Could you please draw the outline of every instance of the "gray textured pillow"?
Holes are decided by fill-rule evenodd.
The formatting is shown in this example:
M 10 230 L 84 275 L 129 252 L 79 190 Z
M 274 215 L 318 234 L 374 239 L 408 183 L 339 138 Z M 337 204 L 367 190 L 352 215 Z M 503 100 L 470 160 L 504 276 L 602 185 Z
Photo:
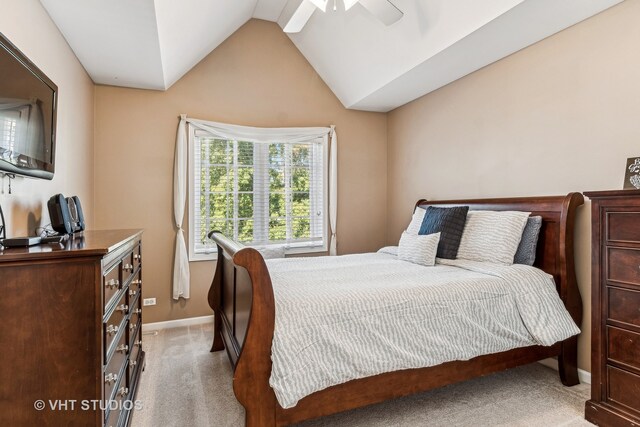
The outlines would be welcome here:
M 514 258 L 514 264 L 522 264 L 531 266 L 535 263 L 537 245 L 542 223 L 542 216 L 534 216 L 529 218 L 522 234 L 522 237 Z

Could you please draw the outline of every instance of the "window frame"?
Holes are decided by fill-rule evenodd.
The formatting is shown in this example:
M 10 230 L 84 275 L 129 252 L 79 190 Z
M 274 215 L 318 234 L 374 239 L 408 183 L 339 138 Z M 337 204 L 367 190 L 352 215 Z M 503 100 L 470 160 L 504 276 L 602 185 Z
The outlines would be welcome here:
M 195 244 L 196 240 L 195 215 L 195 204 L 199 194 L 195 187 L 195 149 L 196 127 L 187 122 L 188 144 L 188 221 L 188 228 L 187 239 L 189 262 L 217 260 L 217 247 L 214 246 L 209 252 L 204 253 L 196 252 Z M 330 227 L 329 216 L 329 139 L 326 135 L 321 143 L 322 149 L 322 169 L 323 173 L 322 184 L 323 216 L 323 236 L 322 245 L 314 246 L 309 246 L 305 243 L 285 243 L 278 245 L 270 245 L 267 247 L 284 247 L 284 251 L 285 255 L 305 254 L 312 254 L 326 252 L 329 250 Z

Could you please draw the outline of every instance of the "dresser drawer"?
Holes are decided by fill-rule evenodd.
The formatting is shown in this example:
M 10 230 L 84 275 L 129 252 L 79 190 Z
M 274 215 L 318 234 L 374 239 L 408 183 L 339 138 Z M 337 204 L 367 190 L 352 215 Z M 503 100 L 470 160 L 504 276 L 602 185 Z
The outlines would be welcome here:
M 611 287 L 608 287 L 608 319 L 635 325 L 640 327 L 640 292 L 630 290 Z
M 133 339 L 133 333 L 134 335 L 136 328 L 140 327 L 140 322 L 142 310 L 139 306 L 132 309 L 130 319 L 129 325 L 130 331 L 130 335 Z M 138 304 L 138 302 L 135 303 Z
M 125 322 L 129 309 L 127 302 L 126 294 L 123 293 L 106 322 L 103 323 L 104 353 L 104 360 L 108 360 L 108 354 L 112 351 L 112 347 L 114 345 L 114 341 L 120 334 L 125 337 L 126 333 L 121 329 L 125 327 Z
M 138 356 L 142 350 L 142 344 L 143 346 L 142 337 L 142 328 L 138 327 L 135 334 L 132 339 L 131 344 L 131 355 L 137 354 L 136 355 L 137 358 Z
M 129 388 L 127 384 L 127 379 L 124 377 L 120 379 L 120 380 L 115 391 L 115 395 L 112 400 L 108 402 L 104 406 L 108 408 L 107 418 L 105 426 L 110 427 L 117 427 L 119 424 L 119 419 L 124 405 L 123 402 L 124 400 L 128 399 L 129 392 Z
M 615 327 L 607 327 L 608 353 L 608 357 L 610 361 L 624 364 L 640 370 L 640 334 Z
M 640 242 L 640 227 L 637 226 L 640 224 L 640 212 L 608 212 L 606 219 L 607 240 L 619 242 Z
M 121 288 L 120 273 L 120 263 L 114 265 L 111 269 L 104 273 L 102 281 L 103 291 L 103 313 L 109 307 L 116 297 Z
M 133 254 L 133 259 L 134 271 L 136 271 L 141 264 L 142 260 L 141 244 L 140 244 L 134 249 Z
M 132 344 L 131 351 L 129 361 L 128 373 L 129 377 L 129 382 L 131 385 L 135 373 L 139 363 L 139 356 L 141 348 L 141 328 L 137 328 L 132 338 Z
M 127 356 L 121 352 L 114 352 L 104 370 L 104 386 L 103 395 L 105 400 L 110 400 L 119 382 L 123 383 L 120 378 L 125 375 L 127 371 L 122 369 Z M 117 347 L 123 346 L 126 342 L 125 334 L 123 334 L 117 344 Z
M 608 391 L 607 391 L 609 400 L 625 406 L 636 411 L 640 411 L 640 376 L 628 372 L 611 366 L 607 366 L 608 386 Z
M 631 249 L 615 248 L 607 247 L 607 280 L 640 285 L 640 250 Z
M 122 274 L 122 284 L 126 284 L 129 279 L 130 279 L 134 272 L 133 252 L 130 252 L 122 258 L 121 264 Z
M 107 360 L 107 365 L 111 364 L 115 358 L 120 360 L 119 364 L 122 364 L 124 359 L 129 353 L 129 345 L 127 341 L 127 334 L 123 333 L 118 336 L 118 340 L 113 342 L 113 349 L 112 354 L 109 354 L 109 358 Z
M 140 277 L 139 271 L 131 282 L 129 286 L 129 301 L 134 301 L 136 297 L 137 298 L 141 291 L 142 281 Z

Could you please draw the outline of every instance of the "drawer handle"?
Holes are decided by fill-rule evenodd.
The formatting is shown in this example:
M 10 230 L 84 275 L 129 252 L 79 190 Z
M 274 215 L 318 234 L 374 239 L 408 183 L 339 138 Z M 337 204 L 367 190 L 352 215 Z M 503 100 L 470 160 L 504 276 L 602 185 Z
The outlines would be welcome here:
M 116 311 L 120 311 L 124 314 L 126 314 L 128 312 L 129 306 L 125 304 L 122 304 L 116 308 Z
M 123 397 L 128 394 L 129 390 L 127 387 L 123 387 L 119 389 L 117 393 L 118 395 Z
M 140 308 L 136 308 L 133 312 L 135 314 L 141 314 L 142 310 Z
M 141 254 L 134 254 L 134 260 L 136 260 L 141 261 Z
M 136 325 L 135 324 L 131 324 L 129 327 L 130 331 L 132 332 L 136 327 Z
M 118 332 L 119 328 L 118 326 L 110 325 L 109 325 L 106 330 L 107 334 L 111 335 L 115 335 Z
M 128 345 L 124 344 L 122 344 L 116 348 L 116 351 L 119 352 L 125 353 L 127 352 L 129 348 Z
M 125 266 L 124 264 L 122 268 L 123 270 L 124 271 L 132 271 L 133 269 L 133 265 L 129 264 L 125 264 Z
M 129 295 L 133 297 L 134 296 L 137 294 L 137 291 L 133 290 L 130 290 L 129 293 Z
M 118 375 L 116 374 L 110 373 L 105 376 L 105 383 L 107 384 L 111 384 L 112 382 L 116 382 L 118 378 Z
M 134 346 L 140 346 L 142 345 L 142 341 L 140 340 L 138 340 L 134 342 Z
M 130 360 L 130 366 L 132 366 L 132 367 L 137 365 L 137 361 L 136 360 L 132 360 L 131 362 Z
M 136 279 L 131 282 L 132 285 L 140 285 L 142 284 L 142 280 L 140 279 Z
M 112 289 L 118 287 L 120 283 L 118 279 L 111 279 L 106 283 L 105 287 Z

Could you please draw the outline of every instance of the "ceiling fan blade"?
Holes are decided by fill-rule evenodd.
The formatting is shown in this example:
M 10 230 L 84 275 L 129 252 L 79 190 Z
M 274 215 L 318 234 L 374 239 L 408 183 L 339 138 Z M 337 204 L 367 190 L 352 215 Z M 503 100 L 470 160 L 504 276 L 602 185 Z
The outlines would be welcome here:
M 397 7 L 387 0 L 360 0 L 360 4 L 364 7 L 386 25 L 388 26 L 396 22 L 402 18 L 404 14 Z
M 347 11 L 352 7 L 360 1 L 358 0 L 344 0 L 345 11 L 346 9 Z
M 327 6 L 328 0 L 308 0 L 312 3 L 319 9 L 323 11 L 324 12 L 326 12 L 326 8 Z
M 311 1 L 303 0 L 293 13 L 283 28 L 283 31 L 287 33 L 297 33 L 301 31 L 317 8 Z

